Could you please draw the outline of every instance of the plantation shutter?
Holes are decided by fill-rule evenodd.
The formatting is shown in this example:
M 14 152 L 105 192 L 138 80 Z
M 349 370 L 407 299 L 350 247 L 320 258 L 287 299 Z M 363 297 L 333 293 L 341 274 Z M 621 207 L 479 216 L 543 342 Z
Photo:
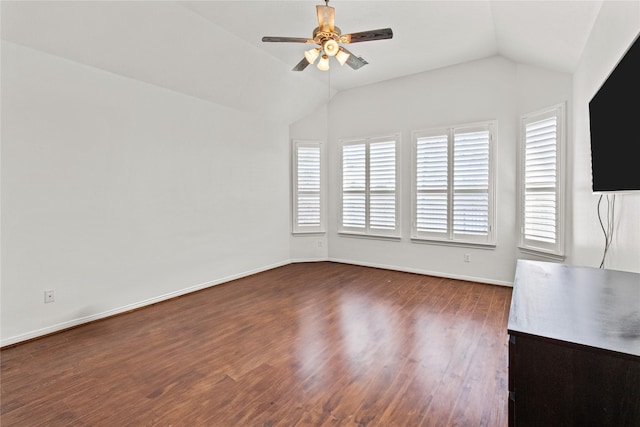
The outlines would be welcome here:
M 531 122 L 525 125 L 524 193 L 523 237 L 527 240 L 532 240 L 548 244 L 555 245 L 557 237 L 557 151 L 558 125 L 557 117 L 553 116 L 545 119 Z
M 342 227 L 356 229 L 364 230 L 366 226 L 366 146 L 364 143 L 343 145 L 342 184 Z
M 320 151 L 319 147 L 300 147 L 298 151 L 298 224 L 301 226 L 320 226 Z
M 472 130 L 459 130 L 454 131 L 453 182 L 453 234 L 465 235 L 464 239 L 477 239 L 481 240 L 489 234 L 489 156 L 490 134 L 488 129 Z
M 418 137 L 416 141 L 416 191 L 415 214 L 415 229 L 420 233 L 435 233 L 445 237 L 448 229 L 448 138 L 445 134 L 441 135 Z
M 342 142 L 342 216 L 340 232 L 386 237 L 394 237 L 398 236 L 397 217 L 397 167 L 396 163 L 398 135 L 351 140 Z
M 294 232 L 315 232 L 322 231 L 321 180 L 321 147 L 320 143 L 311 143 L 295 142 L 295 165 L 294 225 Z
M 392 141 L 375 142 L 370 144 L 369 149 L 370 210 L 370 218 L 369 223 L 370 229 L 385 230 L 394 230 L 396 226 L 396 142 Z
M 495 241 L 494 223 L 495 219 L 493 197 L 494 179 L 492 153 L 493 141 L 496 123 L 492 121 L 447 128 L 413 132 L 414 147 L 413 180 L 413 211 L 412 238 L 418 240 L 432 240 L 441 242 L 466 243 L 477 245 L 493 245 Z

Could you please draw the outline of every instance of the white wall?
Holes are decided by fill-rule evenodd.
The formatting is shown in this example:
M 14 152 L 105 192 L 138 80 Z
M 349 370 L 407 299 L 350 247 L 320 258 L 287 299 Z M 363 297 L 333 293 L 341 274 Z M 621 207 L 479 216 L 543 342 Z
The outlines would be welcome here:
M 571 76 L 515 64 L 503 58 L 495 57 L 488 59 L 406 77 L 339 93 L 331 100 L 329 111 L 329 259 L 337 261 L 417 272 L 484 282 L 508 285 L 512 284 L 516 258 L 525 256 L 517 251 L 516 216 L 516 149 L 519 115 L 571 99 Z M 468 123 L 498 119 L 497 234 L 497 246 L 493 249 L 484 249 L 415 243 L 410 242 L 410 145 L 411 131 L 433 127 Z M 400 153 L 400 215 L 402 238 L 401 242 L 364 238 L 346 237 L 338 234 L 339 181 L 340 154 L 338 141 L 342 138 L 374 135 L 389 132 L 400 132 L 402 137 Z M 471 262 L 467 263 L 463 261 L 463 253 L 470 253 Z
M 2 346 L 223 281 L 289 262 L 289 137 L 287 124 L 273 124 L 256 115 L 245 113 L 15 44 L 2 41 L 2 152 L 1 165 L 2 223 L 1 330 Z M 55 290 L 55 303 L 43 304 L 43 293 L 47 289 Z
M 578 68 L 574 75 L 574 97 L 575 111 L 574 144 L 572 152 L 573 168 L 571 192 L 573 196 L 571 259 L 572 264 L 598 267 L 601 261 L 604 247 L 604 239 L 597 216 L 598 195 L 594 195 L 591 190 L 591 170 L 589 120 L 588 103 L 629 46 L 640 30 L 640 2 L 604 2 L 583 54 Z M 616 195 L 616 204 L 615 227 L 612 244 L 605 264 L 606 268 L 627 271 L 640 272 L 640 193 Z

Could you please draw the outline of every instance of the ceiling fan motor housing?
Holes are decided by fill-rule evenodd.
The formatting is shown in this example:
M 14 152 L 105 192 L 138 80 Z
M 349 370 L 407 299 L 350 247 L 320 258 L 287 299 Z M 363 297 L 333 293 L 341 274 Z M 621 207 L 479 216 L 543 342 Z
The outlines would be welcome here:
M 327 40 L 331 39 L 339 41 L 341 33 L 340 29 L 336 26 L 334 26 L 334 30 L 332 32 L 328 31 L 321 31 L 320 27 L 316 27 L 313 32 L 313 39 L 315 43 L 321 45 Z

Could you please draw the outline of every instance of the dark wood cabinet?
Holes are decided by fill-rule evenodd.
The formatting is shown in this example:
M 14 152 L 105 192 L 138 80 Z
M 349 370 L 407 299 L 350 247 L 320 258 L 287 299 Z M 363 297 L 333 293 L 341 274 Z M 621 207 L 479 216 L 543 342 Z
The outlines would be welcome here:
M 518 260 L 508 322 L 509 346 L 509 426 L 616 426 L 640 426 L 640 274 L 635 273 L 536 261 Z

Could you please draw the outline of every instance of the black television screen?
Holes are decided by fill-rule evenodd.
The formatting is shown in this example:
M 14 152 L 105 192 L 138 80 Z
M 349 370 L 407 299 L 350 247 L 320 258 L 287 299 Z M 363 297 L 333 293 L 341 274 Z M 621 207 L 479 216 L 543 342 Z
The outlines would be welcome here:
M 598 193 L 625 191 L 640 191 L 640 158 L 637 154 L 640 148 L 640 37 L 636 36 L 633 42 L 599 89 L 589 103 L 590 136 L 592 177 L 592 191 Z

